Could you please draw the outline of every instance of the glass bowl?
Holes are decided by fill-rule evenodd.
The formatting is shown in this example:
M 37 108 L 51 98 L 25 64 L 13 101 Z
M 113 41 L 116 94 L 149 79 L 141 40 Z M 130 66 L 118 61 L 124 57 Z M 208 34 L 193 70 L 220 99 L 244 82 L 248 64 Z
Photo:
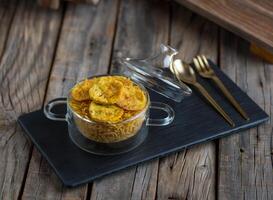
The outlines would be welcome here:
M 165 126 L 169 124 L 173 121 L 175 115 L 173 110 L 169 105 L 159 102 L 151 102 L 148 91 L 141 84 L 134 82 L 137 85 L 143 90 L 147 99 L 146 107 L 137 114 L 123 121 L 115 123 L 97 122 L 78 114 L 70 105 L 71 96 L 69 91 L 68 96 L 54 99 L 47 103 L 44 108 L 44 113 L 46 117 L 52 120 L 62 121 L 66 121 L 68 125 L 68 131 L 70 139 L 80 148 L 88 152 L 101 155 L 113 155 L 127 152 L 137 147 L 144 141 L 148 134 L 148 126 Z M 167 116 L 163 118 L 155 119 L 150 118 L 149 115 L 150 109 L 157 109 L 166 112 Z M 66 104 L 67 110 L 66 114 L 58 114 L 53 112 L 54 107 L 61 104 Z M 89 78 L 102 77 L 100 76 L 95 76 Z M 107 77 L 111 75 L 103 75 Z

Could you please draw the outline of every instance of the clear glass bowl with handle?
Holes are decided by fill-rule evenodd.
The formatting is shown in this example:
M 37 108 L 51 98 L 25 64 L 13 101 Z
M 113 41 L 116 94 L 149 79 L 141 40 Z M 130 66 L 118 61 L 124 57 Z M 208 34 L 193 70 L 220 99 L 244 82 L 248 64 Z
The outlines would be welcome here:
M 144 141 L 148 134 L 148 130 L 149 126 L 165 126 L 169 124 L 173 121 L 175 114 L 173 110 L 169 105 L 159 102 L 151 102 L 150 99 L 149 94 L 145 88 L 140 83 L 135 83 L 143 90 L 147 99 L 146 107 L 137 114 L 123 121 L 115 123 L 109 123 L 93 121 L 75 112 L 69 103 L 71 99 L 71 91 L 69 92 L 68 97 L 54 99 L 47 103 L 44 109 L 44 114 L 48 119 L 60 121 L 66 121 L 68 125 L 68 131 L 70 139 L 80 148 L 88 152 L 101 155 L 113 155 L 127 152 L 138 146 Z M 166 112 L 167 116 L 159 119 L 151 119 L 148 112 L 152 109 L 158 109 Z M 54 107 L 59 105 L 64 103 L 67 107 L 67 112 L 63 114 L 57 114 L 53 112 Z

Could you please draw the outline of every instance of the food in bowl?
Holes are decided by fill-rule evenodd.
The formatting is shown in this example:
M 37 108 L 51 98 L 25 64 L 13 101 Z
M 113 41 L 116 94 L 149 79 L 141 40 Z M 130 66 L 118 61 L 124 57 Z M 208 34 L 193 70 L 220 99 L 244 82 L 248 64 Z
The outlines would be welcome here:
M 69 100 L 69 107 L 75 112 L 74 119 L 77 126 L 82 135 L 91 140 L 102 143 L 111 143 L 123 141 L 137 134 L 145 120 L 147 107 L 148 107 L 148 95 L 146 90 L 128 78 L 123 76 L 102 76 L 85 80 L 75 85 L 71 90 Z M 82 120 L 83 117 L 86 120 Z

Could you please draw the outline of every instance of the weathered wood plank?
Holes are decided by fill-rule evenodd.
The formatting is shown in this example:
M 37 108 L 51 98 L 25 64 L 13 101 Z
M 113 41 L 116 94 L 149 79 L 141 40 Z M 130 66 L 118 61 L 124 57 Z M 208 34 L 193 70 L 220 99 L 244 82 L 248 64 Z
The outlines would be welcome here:
M 60 4 L 60 0 L 37 0 L 39 4 L 40 5 L 45 7 L 49 7 L 55 9 L 59 8 Z
M 8 21 L 11 21 L 11 16 L 13 12 L 14 1 L 9 2 L 12 4 L 0 7 L 0 12 L 3 17 L 1 20 L 0 34 L 1 40 L 1 48 L 3 48 L 2 58 L 0 62 L 0 157 L 0 199 L 17 199 L 20 195 L 20 191 L 24 183 L 24 176 L 27 169 L 30 157 L 31 144 L 22 131 L 16 121 L 19 115 L 39 108 L 43 101 L 56 42 L 61 20 L 61 13 L 57 12 L 45 11 L 33 5 L 32 1 L 23 0 L 18 2 L 15 15 L 13 19 L 9 31 L 5 30 L 4 25 L 9 29 Z M 5 35 L 8 36 L 6 43 L 2 45 Z
M 272 10 L 273 6 L 273 2 L 270 0 L 239 0 L 227 0 L 223 1 L 211 0 L 175 0 L 184 5 L 207 18 L 208 18 L 219 25 L 260 46 L 267 49 L 272 52 L 273 50 L 273 14 Z
M 63 3 L 65 0 L 37 0 L 38 4 L 42 6 L 47 7 L 54 9 L 58 9 L 61 3 Z M 95 5 L 99 3 L 100 0 L 67 0 L 65 1 L 69 1 L 75 3 L 91 3 Z
M 158 178 L 157 199 L 208 199 L 210 200 L 215 199 L 215 181 L 216 177 L 215 170 L 216 151 L 214 141 L 196 146 L 182 152 L 160 160 Z M 198 16 L 186 9 L 173 3 L 170 44 L 181 52 L 179 57 L 191 63 L 192 58 L 198 54 L 205 54 L 211 59 L 217 62 L 217 44 L 218 40 L 217 33 L 217 26 Z
M 46 99 L 46 101 L 61 96 L 66 95 L 69 89 L 78 81 L 92 75 L 107 73 L 110 64 L 110 60 L 112 45 L 115 29 L 115 24 L 118 5 L 118 0 L 104 0 L 97 8 L 89 5 L 75 5 L 69 4 L 66 11 L 62 29 L 50 79 Z M 70 199 L 77 200 L 86 198 L 87 190 L 87 184 L 77 188 L 65 188 L 48 164 L 42 157 L 38 151 L 34 149 L 27 176 L 25 188 L 23 194 L 23 199 Z
M 119 68 L 116 64 L 116 59 L 121 52 L 123 56 L 142 57 L 153 54 L 159 47 L 160 43 L 168 43 L 169 13 L 169 6 L 168 2 L 162 1 L 150 1 L 140 0 L 136 1 L 132 0 L 123 0 L 121 4 L 116 41 L 115 40 L 112 72 L 119 72 Z M 106 199 L 104 200 L 113 199 L 154 199 L 156 194 L 156 184 L 158 164 L 158 159 L 150 162 L 142 164 L 104 178 L 94 182 L 92 190 L 91 199 Z
M 227 32 L 223 31 L 221 35 L 221 51 L 220 60 L 222 69 L 258 104 L 271 116 L 271 120 L 267 123 L 258 127 L 245 132 L 238 135 L 234 135 L 220 140 L 219 145 L 219 175 L 218 179 L 219 185 L 218 197 L 222 199 L 273 199 L 273 193 L 272 154 L 272 107 L 273 81 L 272 76 L 273 74 L 272 65 L 266 64 L 261 60 L 250 54 L 249 50 L 249 44 L 237 37 Z
M 2 55 L 4 47 L 6 43 L 7 36 L 10 30 L 12 19 L 13 19 L 16 8 L 17 1 L 15 0 L 4 0 L 0 1 L 0 25 L 1 23 L 0 30 L 0 60 Z

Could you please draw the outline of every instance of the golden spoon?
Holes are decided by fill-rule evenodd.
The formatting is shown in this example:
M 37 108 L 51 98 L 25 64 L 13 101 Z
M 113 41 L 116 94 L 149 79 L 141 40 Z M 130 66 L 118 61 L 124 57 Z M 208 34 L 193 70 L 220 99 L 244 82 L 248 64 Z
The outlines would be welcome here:
M 174 60 L 170 68 L 170 70 L 174 73 L 178 80 L 192 85 L 196 87 L 200 92 L 208 101 L 222 116 L 231 126 L 235 126 L 235 124 L 231 118 L 228 115 L 221 107 L 209 94 L 203 86 L 197 82 L 195 73 L 192 67 L 188 64 L 183 62 L 179 59 L 175 59 L 177 60 Z

